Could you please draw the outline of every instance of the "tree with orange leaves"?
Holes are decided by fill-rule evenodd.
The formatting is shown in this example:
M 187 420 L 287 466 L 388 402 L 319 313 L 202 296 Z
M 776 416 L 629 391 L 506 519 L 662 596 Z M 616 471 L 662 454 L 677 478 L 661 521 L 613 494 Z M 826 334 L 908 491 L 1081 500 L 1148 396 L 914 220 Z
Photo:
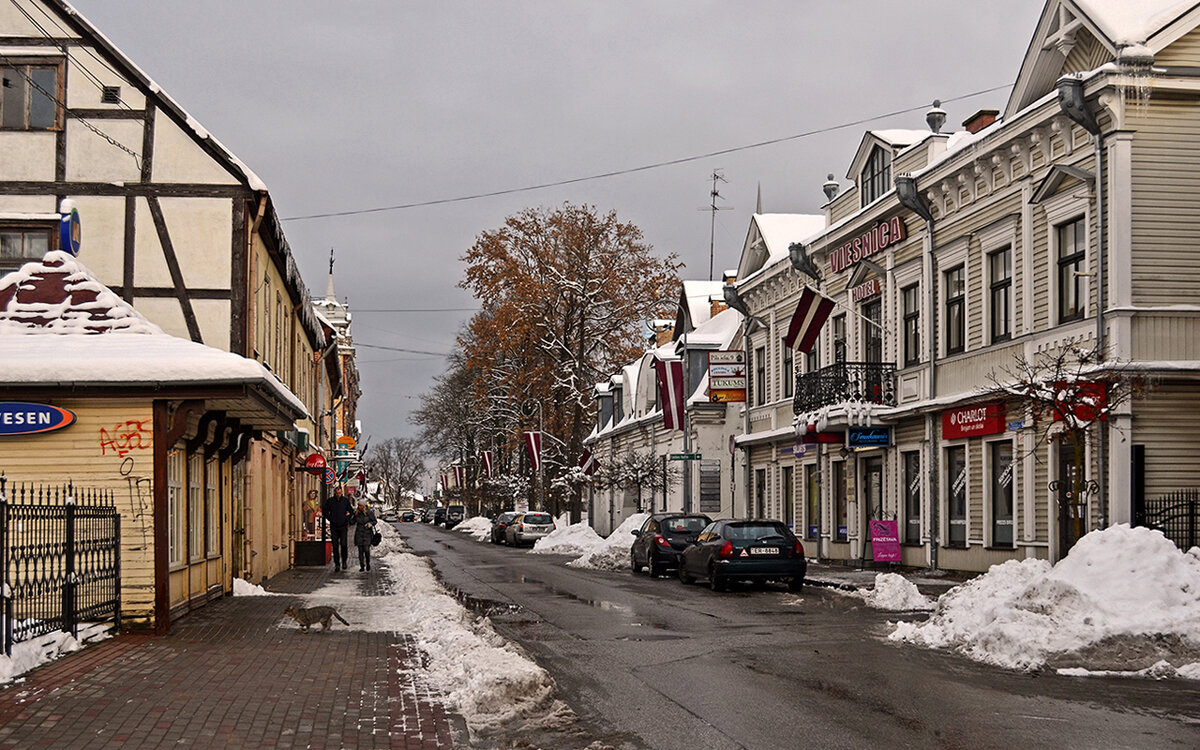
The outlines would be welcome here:
M 531 208 L 507 218 L 502 227 L 481 233 L 463 258 L 468 267 L 461 285 L 481 301 L 483 310 L 473 318 L 462 341 L 470 368 L 480 374 L 476 381 L 477 405 L 489 415 L 496 432 L 492 437 L 516 446 L 522 429 L 538 429 L 536 409 L 522 408 L 539 403 L 542 429 L 562 442 L 557 460 L 547 465 L 546 483 L 577 460 L 590 422 L 591 387 L 641 353 L 640 337 L 645 319 L 669 313 L 658 300 L 670 297 L 679 286 L 677 256 L 656 257 L 636 226 L 620 221 L 614 211 L 602 214 L 593 206 L 565 204 L 555 209 Z M 578 520 L 580 509 L 577 491 L 570 508 L 573 522 Z M 561 497 L 551 497 L 549 509 L 557 514 Z M 553 451 L 553 440 L 546 439 L 545 449 Z

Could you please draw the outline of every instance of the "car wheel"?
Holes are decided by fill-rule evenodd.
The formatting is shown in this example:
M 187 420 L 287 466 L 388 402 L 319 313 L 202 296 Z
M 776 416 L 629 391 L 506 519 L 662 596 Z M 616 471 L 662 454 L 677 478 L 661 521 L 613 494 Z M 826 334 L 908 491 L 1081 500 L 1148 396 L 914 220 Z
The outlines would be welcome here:
M 788 590 L 792 592 L 798 593 L 802 591 L 804 581 L 803 577 L 793 577 L 788 583 Z
M 687 573 L 685 564 L 683 560 L 681 560 L 677 571 L 679 580 L 685 585 L 689 585 L 694 582 L 695 578 Z
M 631 565 L 631 573 L 635 575 L 639 573 L 641 568 L 632 552 L 631 553 L 630 557 Z
M 725 591 L 727 587 L 727 583 L 725 579 L 716 572 L 715 565 L 710 565 L 709 572 L 709 584 L 712 591 L 717 592 Z
M 652 578 L 656 578 L 662 576 L 664 572 L 665 566 L 652 555 L 648 559 L 648 575 Z

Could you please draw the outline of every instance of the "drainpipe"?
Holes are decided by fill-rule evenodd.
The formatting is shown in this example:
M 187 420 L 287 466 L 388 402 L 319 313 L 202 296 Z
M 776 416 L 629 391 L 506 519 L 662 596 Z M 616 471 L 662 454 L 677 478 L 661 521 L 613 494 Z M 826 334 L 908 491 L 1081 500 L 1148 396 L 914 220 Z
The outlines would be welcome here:
M 926 227 L 925 245 L 928 272 L 927 295 L 928 314 L 926 327 L 929 350 L 929 398 L 936 398 L 937 392 L 936 284 L 937 272 L 934 239 L 935 222 L 929 207 L 920 194 L 912 174 L 904 173 L 895 178 L 896 195 L 900 203 L 925 221 Z M 937 419 L 932 409 L 927 415 L 927 431 L 930 443 L 930 468 L 929 473 L 930 499 L 930 567 L 935 571 L 938 567 L 940 512 L 939 482 L 940 466 L 940 441 L 937 434 Z
M 1068 76 L 1059 80 L 1057 86 L 1058 101 L 1062 112 L 1076 124 L 1093 136 L 1096 165 L 1097 235 L 1097 254 L 1096 275 L 1097 281 L 1096 350 L 1101 362 L 1107 359 L 1105 337 L 1106 280 L 1106 253 L 1105 216 L 1106 212 L 1103 134 L 1094 112 L 1086 100 L 1082 78 Z M 1107 426 L 1101 423 L 1098 427 L 1098 473 L 1097 510 L 1099 528 L 1108 527 L 1107 460 L 1108 434 Z

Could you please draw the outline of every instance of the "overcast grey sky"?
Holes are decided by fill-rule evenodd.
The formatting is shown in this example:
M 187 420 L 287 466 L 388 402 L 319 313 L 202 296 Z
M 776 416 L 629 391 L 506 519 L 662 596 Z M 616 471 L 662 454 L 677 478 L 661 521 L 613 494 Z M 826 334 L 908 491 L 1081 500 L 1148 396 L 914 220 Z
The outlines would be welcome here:
M 640 226 L 657 252 L 679 254 L 688 278 L 708 278 L 710 173 L 719 168 L 725 175 L 715 233 L 716 271 L 736 266 L 760 183 L 766 212 L 819 213 L 827 172 L 842 181 L 863 132 L 869 128 L 922 128 L 929 103 L 1013 83 L 1043 0 L 949 2 L 925 0 L 740 0 L 736 2 L 552 1 L 295 0 L 268 2 L 128 0 L 74 0 L 74 6 L 267 183 L 281 218 L 389 206 L 497 191 L 632 168 L 805 133 L 911 108 L 914 112 L 773 145 L 615 177 L 500 197 L 349 217 L 285 221 L 284 229 L 311 290 L 324 296 L 329 248 L 337 249 L 336 290 L 352 307 L 364 392 L 359 411 L 364 433 L 376 439 L 416 433 L 407 418 L 444 364 L 442 358 L 367 348 L 365 344 L 447 353 L 469 312 L 381 313 L 377 309 L 472 308 L 474 301 L 455 285 L 462 277 L 461 257 L 477 235 L 525 207 L 587 202 Z M 980 108 L 1003 109 L 1009 89 L 948 103 L 948 131 Z

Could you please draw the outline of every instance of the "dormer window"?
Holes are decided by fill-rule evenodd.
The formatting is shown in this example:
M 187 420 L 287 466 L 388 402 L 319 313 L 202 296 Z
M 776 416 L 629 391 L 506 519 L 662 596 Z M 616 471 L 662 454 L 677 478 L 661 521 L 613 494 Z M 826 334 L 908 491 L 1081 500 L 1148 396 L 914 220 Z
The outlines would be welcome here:
M 891 189 L 891 153 L 877 144 L 872 150 L 860 177 L 861 206 L 866 206 L 874 201 Z

